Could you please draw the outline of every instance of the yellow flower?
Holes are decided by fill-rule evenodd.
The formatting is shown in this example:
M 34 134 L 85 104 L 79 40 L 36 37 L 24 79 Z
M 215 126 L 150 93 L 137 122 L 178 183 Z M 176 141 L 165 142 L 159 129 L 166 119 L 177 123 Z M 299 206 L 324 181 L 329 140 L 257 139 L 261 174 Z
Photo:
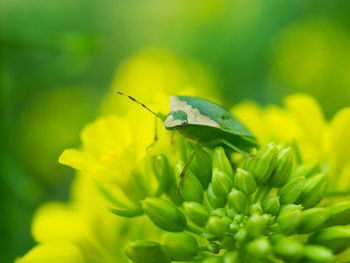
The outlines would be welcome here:
M 44 263 L 55 262 L 76 263 L 81 263 L 85 262 L 84 258 L 82 253 L 77 246 L 72 243 L 64 241 L 57 241 L 55 242 L 49 242 L 37 245 L 29 252 L 22 258 L 16 260 L 15 263 Z
M 69 149 L 64 151 L 60 157 L 59 162 L 70 166 L 78 170 L 89 173 L 95 180 L 103 182 L 115 182 L 122 179 L 123 173 L 128 173 L 130 169 L 130 164 L 136 161 L 135 149 L 134 148 L 132 138 L 131 128 L 127 121 L 114 116 L 110 116 L 105 118 L 101 118 L 86 126 L 82 132 L 81 138 L 83 147 L 82 150 Z M 126 155 L 130 158 L 130 162 L 125 163 L 123 159 Z
M 43 205 L 37 210 L 33 218 L 32 233 L 34 240 L 40 244 L 35 247 L 23 257 L 16 260 L 16 263 L 34 263 L 65 262 L 71 263 L 94 262 L 127 262 L 122 249 L 130 239 L 128 238 L 143 236 L 151 237 L 159 234 L 159 231 L 149 223 L 139 219 L 135 219 L 131 222 L 122 218 L 116 216 L 108 211 L 106 207 L 108 202 L 102 195 L 98 189 L 96 184 L 85 174 L 78 174 L 75 179 L 72 186 L 71 197 L 71 201 L 67 203 L 61 202 L 50 202 Z M 124 234 L 126 230 L 127 235 Z
M 102 116 L 85 127 L 81 134 L 82 146 L 78 149 L 66 149 L 59 158 L 60 163 L 73 167 L 80 172 L 75 181 L 72 192 L 72 197 L 70 203 L 54 202 L 48 203 L 39 208 L 34 217 L 32 228 L 33 237 L 40 244 L 17 262 L 34 262 L 40 258 L 55 259 L 47 262 L 59 261 L 66 262 L 57 255 L 57 251 L 50 251 L 53 243 L 64 242 L 63 246 L 67 246 L 67 258 L 71 253 L 72 262 L 124 262 L 125 258 L 123 250 L 126 240 L 138 239 L 144 237 L 148 238 L 158 234 L 158 230 L 142 219 L 124 220 L 107 211 L 106 206 L 110 201 L 112 206 L 128 207 L 138 205 L 138 201 L 156 190 L 156 178 L 145 171 L 150 168 L 143 164 L 152 153 L 163 154 L 176 158 L 171 149 L 171 133 L 165 130 L 162 123 L 158 120 L 158 142 L 151 149 L 145 150 L 153 141 L 155 130 L 155 117 L 137 105 L 125 98 L 119 96 L 111 91 L 102 107 Z M 160 110 L 167 115 L 169 109 L 169 95 L 178 94 L 194 95 L 195 87 L 200 87 L 202 96 L 212 98 L 212 84 L 207 71 L 195 61 L 182 61 L 165 52 L 153 51 L 145 51 L 135 56 L 121 67 L 112 86 L 112 90 L 121 90 L 140 99 L 155 111 Z M 103 192 L 107 195 L 111 194 L 113 201 L 103 198 Z M 78 256 L 82 254 L 83 258 Z
M 93 179 L 112 191 L 114 195 L 120 202 L 122 206 L 129 206 L 148 195 L 153 190 L 154 182 L 148 178 L 144 178 L 145 174 L 138 171 L 138 166 L 145 157 L 147 152 L 146 147 L 153 141 L 153 130 L 151 125 L 144 123 L 143 129 L 137 129 L 133 128 L 128 119 L 122 119 L 115 116 L 107 116 L 109 117 L 100 118 L 84 128 L 82 134 L 82 147 L 80 150 L 74 149 L 68 149 L 63 152 L 59 159 L 60 163 L 70 166 L 89 175 Z M 139 119 L 134 114 L 135 122 Z M 141 123 L 145 121 L 140 120 Z
M 260 143 L 264 144 L 272 140 L 279 141 L 288 141 L 292 146 L 295 142 L 304 162 L 319 162 L 323 163 L 325 169 L 329 169 L 331 177 L 330 187 L 333 189 L 344 190 L 350 188 L 350 160 L 348 157 L 350 153 L 350 108 L 346 108 L 338 112 L 331 122 L 327 122 L 324 117 L 321 109 L 317 102 L 310 96 L 305 94 L 293 94 L 285 98 L 284 103 L 284 107 L 270 106 L 263 108 L 252 102 L 245 102 L 235 106 L 232 110 L 235 115 L 248 127 L 257 138 Z

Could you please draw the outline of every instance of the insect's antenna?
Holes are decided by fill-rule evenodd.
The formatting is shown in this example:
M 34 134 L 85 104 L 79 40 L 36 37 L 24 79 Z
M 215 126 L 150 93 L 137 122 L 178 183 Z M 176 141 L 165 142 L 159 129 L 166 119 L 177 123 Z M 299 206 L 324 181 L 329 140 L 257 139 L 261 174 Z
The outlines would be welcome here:
M 131 100 L 139 104 L 154 115 L 164 121 L 164 118 L 160 115 L 156 113 L 149 108 L 144 104 L 139 101 L 133 97 L 125 94 L 119 91 L 115 90 L 114 90 L 117 94 L 128 97 Z

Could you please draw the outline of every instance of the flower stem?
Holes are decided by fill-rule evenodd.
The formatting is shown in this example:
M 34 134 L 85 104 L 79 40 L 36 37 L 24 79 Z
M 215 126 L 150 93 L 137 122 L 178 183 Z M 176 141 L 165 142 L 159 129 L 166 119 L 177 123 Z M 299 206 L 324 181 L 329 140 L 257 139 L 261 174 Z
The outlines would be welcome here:
M 203 232 L 199 229 L 195 227 L 188 225 L 187 225 L 186 229 L 187 231 L 197 235 L 201 235 L 202 233 Z
M 350 195 L 350 190 L 334 191 L 335 190 L 331 191 L 328 191 L 326 194 L 326 196 L 345 196 Z

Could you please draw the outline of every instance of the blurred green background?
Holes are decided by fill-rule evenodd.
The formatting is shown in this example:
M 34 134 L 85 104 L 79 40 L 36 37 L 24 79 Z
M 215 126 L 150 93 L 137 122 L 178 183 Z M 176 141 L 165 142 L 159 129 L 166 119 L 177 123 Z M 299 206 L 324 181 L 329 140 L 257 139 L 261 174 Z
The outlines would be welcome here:
M 30 235 L 31 213 L 43 202 L 54 199 L 67 200 L 72 170 L 57 164 L 57 158 L 65 147 L 79 146 L 79 134 L 82 127 L 97 116 L 103 99 L 109 93 L 117 69 L 131 57 L 152 50 L 168 53 L 184 66 L 195 61 L 205 69 L 204 75 L 209 75 L 224 104 L 228 106 L 245 99 L 255 100 L 262 104 L 273 103 L 281 104 L 283 96 L 293 92 L 306 92 L 314 96 L 320 103 L 327 118 L 331 118 L 337 110 L 350 104 L 350 1 L 250 1 L 240 0 L 194 1 L 182 0 L 172 1 L 152 0 L 148 1 L 76 0 L 0 0 L 0 98 L 1 102 L 0 189 L 1 201 L 0 232 L 0 262 L 9 262 L 30 249 L 34 243 Z M 162 57 L 158 58 L 161 67 Z M 142 83 L 140 75 L 138 81 Z

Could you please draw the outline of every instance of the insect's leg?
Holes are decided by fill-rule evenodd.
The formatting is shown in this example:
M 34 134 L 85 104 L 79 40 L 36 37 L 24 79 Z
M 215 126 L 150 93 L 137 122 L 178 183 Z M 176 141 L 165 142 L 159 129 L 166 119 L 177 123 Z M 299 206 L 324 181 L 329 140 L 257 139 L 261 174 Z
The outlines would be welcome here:
M 222 143 L 234 150 L 242 154 L 247 157 L 251 157 L 254 158 L 256 157 L 255 154 L 250 154 L 245 151 L 242 149 L 223 139 L 224 140 L 219 141 Z
M 158 130 L 157 125 L 158 127 L 157 122 L 158 124 L 157 119 L 157 117 L 155 117 L 154 130 L 155 128 L 154 138 L 153 142 L 148 146 L 147 147 L 146 149 L 148 150 L 154 146 L 158 140 Z
M 181 189 L 181 187 L 183 183 L 184 177 L 188 168 L 192 161 L 196 153 L 197 153 L 198 147 L 196 147 L 192 152 L 183 169 L 181 172 L 179 180 L 179 184 L 176 192 L 178 193 L 176 194 L 179 194 Z

